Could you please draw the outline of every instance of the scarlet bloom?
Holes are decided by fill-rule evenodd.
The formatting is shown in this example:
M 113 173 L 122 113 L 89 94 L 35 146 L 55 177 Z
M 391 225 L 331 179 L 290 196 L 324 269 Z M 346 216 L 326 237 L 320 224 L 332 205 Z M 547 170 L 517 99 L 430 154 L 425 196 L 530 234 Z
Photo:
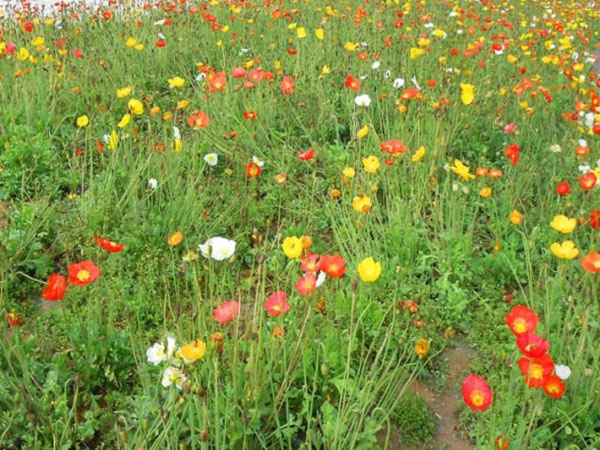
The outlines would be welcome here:
M 541 356 L 547 352 L 549 348 L 549 342 L 545 340 L 541 337 L 533 332 L 528 331 L 524 333 L 519 335 L 518 334 L 516 341 L 517 345 L 522 353 L 526 356 L 531 358 Z
M 299 159 L 304 161 L 313 159 L 313 158 L 315 154 L 315 150 L 314 149 L 310 149 L 308 150 L 303 152 L 299 152 L 298 155 Z
M 250 178 L 254 178 L 259 176 L 261 172 L 261 167 L 257 164 L 251 161 L 247 164 L 246 169 L 246 173 L 249 179 Z
M 101 246 L 101 247 L 110 252 L 114 253 L 121 252 L 124 248 L 125 245 L 123 243 L 117 244 L 118 243 L 112 241 L 108 238 L 104 238 L 96 237 L 94 239 L 97 245 Z
M 280 88 L 281 92 L 285 95 L 290 95 L 294 93 L 295 87 L 295 83 L 293 78 L 289 76 L 284 76 L 280 85 Z
M 530 358 L 524 357 L 519 359 L 518 364 L 521 371 L 525 376 L 525 381 L 529 387 L 534 388 L 542 387 L 546 383 L 547 379 L 554 370 L 554 364 L 550 355 L 546 353 L 539 357 Z
M 32 21 L 28 20 L 24 22 L 23 22 L 22 26 L 24 30 L 25 31 L 29 33 L 33 32 L 34 28 L 34 24 Z
M 565 196 L 570 193 L 570 188 L 569 183 L 565 181 L 560 183 L 556 186 L 556 192 L 560 195 Z
M 591 228 L 596 229 L 600 228 L 600 210 L 592 210 L 590 214 L 590 224 Z
M 229 302 L 224 302 L 218 307 L 214 310 L 213 315 L 213 319 L 218 322 L 222 324 L 226 323 L 232 320 L 239 315 L 240 310 L 240 306 L 239 302 L 233 301 L 227 301 Z
M 509 159 L 512 162 L 513 166 L 516 166 L 518 162 L 519 156 L 519 147 L 515 144 L 511 144 L 505 148 L 505 154 Z
M 257 113 L 254 111 L 247 111 L 243 112 L 243 117 L 249 120 L 255 120 L 257 117 Z
M 381 142 L 379 145 L 381 150 L 385 151 L 391 155 L 396 156 L 406 152 L 409 148 L 400 140 L 389 140 L 391 141 Z
M 589 172 L 579 177 L 579 181 L 582 188 L 583 189 L 587 191 L 592 189 L 596 186 L 597 180 L 597 178 L 594 172 Z
M 277 291 L 268 297 L 264 304 L 265 309 L 270 316 L 278 316 L 283 314 L 289 311 L 290 307 L 286 300 L 286 292 L 281 290 Z
M 307 296 L 311 295 L 316 289 L 316 285 L 317 277 L 315 273 L 306 273 L 298 280 L 295 286 L 298 293 L 302 295 Z
M 71 264 L 68 268 L 68 281 L 73 284 L 84 286 L 93 282 L 97 280 L 100 275 L 100 270 L 95 264 L 88 260 L 77 263 Z
M 187 119 L 187 124 L 195 130 L 202 128 L 206 128 L 211 120 L 208 115 L 202 111 L 196 111 Z
M 471 374 L 463 381 L 462 386 L 463 399 L 470 408 L 477 411 L 485 411 L 492 403 L 493 394 L 491 389 L 483 377 Z
M 539 322 L 538 316 L 529 308 L 521 305 L 515 305 L 512 309 L 505 317 L 505 321 L 515 336 L 521 335 L 527 332 L 534 332 Z
M 558 376 L 553 374 L 548 377 L 543 387 L 546 394 L 553 398 L 557 399 L 561 398 L 564 394 L 565 390 L 565 386 L 562 380 Z
M 345 87 L 347 87 L 352 90 L 357 91 L 361 90 L 360 89 L 361 84 L 359 80 L 349 75 L 348 75 L 345 82 Z
M 346 260 L 342 256 L 338 255 L 323 255 L 321 259 L 321 270 L 330 277 L 334 278 L 338 278 L 342 277 L 345 273 L 346 269 Z
M 237 67 L 233 69 L 232 70 L 232 77 L 235 78 L 245 78 L 246 76 L 246 70 L 242 67 Z
M 215 92 L 225 88 L 227 80 L 226 81 L 226 76 L 225 72 L 211 72 L 207 75 L 206 79 L 209 85 L 209 92 Z
M 21 315 L 20 313 L 6 313 L 6 318 L 10 327 L 15 327 L 20 326 L 24 323 L 24 319 Z
M 591 252 L 582 258 L 581 263 L 583 269 L 589 272 L 594 273 L 600 273 L 600 253 L 595 252 Z
M 54 301 L 63 299 L 66 289 L 67 283 L 67 279 L 62 275 L 55 273 L 48 278 L 47 282 L 47 286 L 42 293 L 42 297 L 46 300 Z

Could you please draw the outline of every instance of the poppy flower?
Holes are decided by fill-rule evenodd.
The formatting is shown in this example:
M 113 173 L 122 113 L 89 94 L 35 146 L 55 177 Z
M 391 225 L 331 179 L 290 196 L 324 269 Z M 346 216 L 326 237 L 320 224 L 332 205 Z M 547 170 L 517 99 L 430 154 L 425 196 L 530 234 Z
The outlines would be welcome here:
M 370 154 L 367 158 L 363 158 L 362 161 L 364 170 L 368 173 L 376 173 L 380 167 L 380 163 L 379 159 L 375 156 Z
M 285 291 L 281 290 L 270 295 L 264 303 L 264 307 L 269 315 L 275 317 L 284 314 L 290 310 L 290 306 L 286 300 L 286 295 Z
M 199 360 L 205 355 L 206 351 L 206 343 L 199 339 L 197 339 L 182 347 L 180 351 L 181 355 L 186 363 L 188 363 Z
M 315 151 L 314 149 L 310 149 L 303 152 L 299 152 L 298 154 L 298 158 L 301 160 L 305 161 L 313 159 L 314 155 L 315 155 Z
M 215 92 L 225 88 L 227 81 L 225 72 L 211 72 L 207 75 L 206 79 L 209 85 L 209 92 Z
M 582 189 L 587 191 L 592 189 L 596 186 L 597 180 L 597 178 L 594 172 L 591 171 L 579 177 L 579 182 L 581 186 Z
M 178 245 L 182 242 L 183 238 L 183 235 L 181 231 L 178 231 L 171 234 L 168 239 L 168 245 L 172 247 L 174 247 Z
M 565 390 L 565 385 L 561 379 L 556 375 L 550 375 L 546 380 L 543 386 L 545 393 L 551 397 L 557 399 L 561 398 L 564 394 Z
M 95 264 L 88 260 L 80 262 L 69 265 L 68 270 L 68 281 L 73 284 L 84 286 L 93 282 L 97 280 L 100 275 L 100 270 Z
M 363 194 L 363 195 L 358 196 L 353 198 L 352 202 L 352 206 L 356 211 L 365 213 L 371 210 L 372 205 L 371 200 L 369 196 Z
M 249 179 L 250 178 L 254 178 L 259 176 L 262 170 L 260 166 L 254 162 L 252 161 L 247 164 L 246 169 L 246 173 Z
M 94 239 L 97 245 L 101 246 L 101 247 L 110 252 L 113 253 L 121 252 L 124 248 L 125 245 L 123 243 L 117 244 L 118 243 L 112 241 L 108 238 L 104 238 L 96 237 Z
M 226 323 L 232 320 L 239 315 L 240 309 L 240 303 L 236 301 L 227 301 L 229 302 L 224 302 L 218 307 L 214 310 L 213 315 L 213 319 L 218 322 L 222 324 Z
M 419 358 L 423 358 L 427 356 L 429 347 L 428 346 L 428 339 L 424 338 L 419 338 L 415 346 L 415 352 L 418 356 Z
M 521 371 L 525 376 L 525 381 L 529 387 L 534 388 L 542 387 L 546 383 L 547 379 L 554 370 L 554 364 L 550 355 L 546 353 L 541 356 L 532 358 L 523 357 L 519 359 L 518 364 Z
M 587 271 L 593 273 L 600 273 L 600 253 L 594 252 L 590 252 L 582 258 L 581 263 L 582 267 Z
M 6 318 L 8 323 L 10 327 L 15 327 L 20 326 L 24 323 L 24 319 L 21 315 L 20 313 L 16 313 L 12 312 L 6 314 Z
M 321 270 L 322 262 L 322 258 L 319 254 L 310 253 L 305 255 L 301 257 L 300 268 L 306 273 L 316 273 Z
M 211 258 L 218 261 L 222 261 L 230 258 L 234 255 L 237 243 L 233 240 L 228 239 L 218 236 L 209 239 L 204 243 L 198 246 L 204 258 Z
M 570 187 L 568 182 L 565 182 L 567 181 L 559 183 L 556 187 L 556 192 L 560 195 L 564 196 L 568 195 L 570 191 Z
M 372 257 L 368 257 L 358 264 L 357 269 L 359 273 L 360 278 L 365 282 L 373 282 L 377 280 L 381 274 L 382 268 L 380 262 L 376 262 Z
M 246 76 L 246 70 L 242 67 L 237 67 L 233 69 L 232 70 L 232 74 L 231 74 L 233 78 L 245 78 Z
M 537 327 L 539 320 L 537 315 L 532 310 L 525 306 L 521 305 L 515 305 L 505 317 L 505 321 L 515 336 L 518 336 L 527 332 L 533 332 Z
M 475 374 L 471 374 L 462 382 L 462 392 L 465 403 L 472 409 L 478 411 L 484 411 L 492 404 L 493 396 L 491 389 L 484 378 Z
M 463 104 L 468 105 L 472 104 L 474 101 L 475 96 L 474 95 L 474 87 L 476 87 L 472 84 L 465 83 L 461 83 L 460 85 L 461 91 L 461 99 L 463 103 Z
M 301 254 L 302 254 L 303 248 L 301 239 L 296 236 L 293 236 L 285 238 L 282 244 L 282 248 L 286 256 L 291 259 L 295 259 L 300 258 Z
M 320 268 L 324 273 L 330 277 L 335 278 L 340 278 L 345 274 L 346 270 L 346 260 L 342 256 L 338 255 L 323 255 L 321 258 L 321 263 Z
M 547 352 L 549 348 L 549 342 L 543 339 L 543 338 L 531 331 L 528 331 L 517 336 L 516 342 L 521 352 L 524 355 L 531 358 L 541 356 Z
M 575 243 L 569 240 L 567 240 L 561 243 L 556 242 L 551 245 L 551 250 L 553 254 L 559 258 L 569 260 L 577 258 L 579 255 L 579 250 L 575 247 Z
M 567 234 L 571 233 L 577 226 L 577 219 L 568 217 L 564 215 L 556 215 L 550 223 L 550 226 L 555 230 L 561 232 L 559 233 Z
M 505 154 L 509 159 L 512 162 L 513 166 L 516 166 L 518 162 L 519 156 L 519 147 L 515 144 L 511 144 L 505 148 Z
M 307 296 L 311 295 L 316 289 L 317 285 L 317 276 L 313 273 L 306 273 L 298 280 L 295 286 L 297 292 L 302 295 Z
M 596 229 L 600 228 L 600 210 L 592 210 L 590 214 L 589 222 L 592 229 Z
M 357 91 L 361 90 L 360 89 L 361 84 L 359 80 L 349 75 L 348 75 L 345 82 L 345 87 L 347 87 L 352 90 Z
M 243 117 L 249 120 L 255 120 L 257 117 L 257 113 L 254 111 L 247 111 L 243 112 Z
M 208 115 L 202 111 L 195 111 L 187 120 L 187 124 L 195 130 L 202 128 L 206 128 L 211 120 Z
M 48 278 L 47 283 L 47 287 L 42 291 L 42 296 L 45 300 L 54 301 L 63 299 L 66 289 L 67 283 L 67 279 L 62 275 L 55 273 Z
M 385 152 L 393 156 L 397 156 L 400 155 L 408 150 L 408 147 L 399 139 L 394 139 L 390 141 L 381 142 L 378 147 Z
M 294 93 L 295 87 L 295 83 L 293 78 L 289 76 L 284 76 L 280 85 L 280 88 L 281 92 L 285 95 L 290 95 Z
M 521 222 L 523 218 L 523 216 L 519 211 L 515 210 L 514 210 L 510 213 L 509 217 L 509 221 L 513 224 L 518 226 Z

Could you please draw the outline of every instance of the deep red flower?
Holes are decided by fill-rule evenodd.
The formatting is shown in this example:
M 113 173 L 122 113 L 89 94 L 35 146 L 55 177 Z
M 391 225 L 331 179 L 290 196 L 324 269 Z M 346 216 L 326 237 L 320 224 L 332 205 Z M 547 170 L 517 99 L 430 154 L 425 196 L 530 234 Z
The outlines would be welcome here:
M 229 302 L 224 302 L 214 310 L 213 315 L 213 319 L 218 322 L 222 324 L 226 323 L 232 320 L 239 315 L 240 309 L 240 303 L 236 301 L 227 301 Z
M 600 210 L 592 210 L 590 214 L 590 216 L 589 220 L 591 228 L 596 229 L 600 228 Z
M 600 273 L 600 253 L 594 252 L 590 252 L 582 258 L 581 263 L 582 267 L 587 271 L 593 273 Z
M 286 294 L 284 290 L 279 290 L 270 295 L 264 304 L 265 309 L 270 316 L 278 316 L 283 314 L 289 311 L 290 306 L 286 300 Z
M 407 151 L 408 147 L 404 144 L 402 140 L 392 140 L 379 143 L 380 149 L 394 156 L 399 155 Z
M 257 113 L 254 111 L 247 111 L 243 112 L 243 117 L 249 120 L 255 120 L 257 117 Z
M 284 76 L 280 85 L 280 89 L 283 94 L 286 95 L 290 95 L 294 93 L 295 89 L 295 83 L 293 78 L 289 76 Z
M 521 305 L 515 305 L 505 317 L 505 321 L 515 336 L 521 335 L 527 332 L 531 332 L 535 331 L 539 321 L 538 317 L 532 310 L 525 306 Z
M 54 301 L 63 299 L 66 289 L 67 283 L 67 279 L 62 275 L 55 273 L 48 278 L 47 283 L 47 287 L 42 291 L 42 296 L 45 300 Z
M 68 280 L 70 283 L 75 284 L 80 286 L 84 286 L 93 282 L 97 280 L 100 275 L 100 270 L 95 264 L 88 260 L 77 263 L 71 264 L 68 268 L 68 274 L 69 272 Z
M 330 277 L 334 278 L 338 278 L 342 277 L 345 273 L 346 269 L 346 260 L 342 256 L 338 255 L 323 255 L 321 259 L 321 270 Z
M 6 318 L 10 327 L 15 327 L 20 326 L 24 323 L 24 319 L 21 315 L 20 313 L 6 313 Z
M 357 91 L 361 90 L 360 89 L 361 84 L 359 80 L 349 75 L 348 75 L 345 82 L 345 87 L 347 87 L 352 90 Z
M 547 352 L 541 356 L 532 358 L 523 357 L 519 359 L 518 364 L 521 371 L 525 376 L 525 381 L 529 387 L 534 388 L 542 387 L 554 370 L 554 364 L 551 357 Z
M 246 173 L 249 179 L 250 178 L 254 178 L 259 176 L 261 172 L 261 167 L 257 164 L 251 161 L 247 164 L 246 169 Z
M 317 278 L 316 274 L 312 273 L 306 273 L 298 280 L 295 286 L 298 293 L 302 295 L 307 296 L 311 295 L 316 289 L 316 284 Z
M 570 187 L 568 182 L 565 181 L 560 183 L 556 186 L 556 191 L 559 195 L 566 196 L 570 191 Z
M 315 153 L 315 151 L 314 149 L 310 149 L 308 150 L 303 152 L 299 152 L 298 155 L 299 159 L 305 161 L 310 160 L 314 157 Z
M 525 356 L 530 358 L 537 357 L 541 356 L 547 352 L 549 348 L 549 342 L 543 339 L 543 338 L 531 331 L 527 331 L 517 336 L 516 343 L 520 350 Z
M 579 177 L 579 182 L 582 188 L 583 189 L 587 191 L 592 189 L 596 186 L 597 180 L 595 173 L 591 171 Z
M 470 408 L 477 411 L 484 411 L 492 404 L 493 396 L 491 389 L 484 378 L 477 375 L 471 374 L 463 381 L 462 386 L 463 399 Z
M 157 40 L 155 43 L 156 47 L 161 48 L 162 48 L 166 47 L 167 43 L 165 40 Z
M 122 243 L 118 244 L 117 243 L 112 241 L 108 238 L 95 237 L 94 239 L 97 245 L 101 246 L 101 247 L 110 252 L 113 253 L 121 252 L 124 248 L 126 246 Z
M 505 148 L 505 155 L 507 156 L 514 166 L 516 166 L 518 162 L 519 156 L 519 147 L 515 144 L 511 144 Z
M 24 22 L 23 22 L 22 26 L 24 30 L 25 31 L 29 33 L 33 32 L 34 28 L 34 24 L 32 21 L 28 20 Z
M 543 388 L 546 394 L 553 398 L 557 399 L 561 398 L 564 394 L 565 390 L 565 386 L 562 380 L 558 376 L 553 374 L 553 375 L 548 376 L 544 385 L 543 384 Z

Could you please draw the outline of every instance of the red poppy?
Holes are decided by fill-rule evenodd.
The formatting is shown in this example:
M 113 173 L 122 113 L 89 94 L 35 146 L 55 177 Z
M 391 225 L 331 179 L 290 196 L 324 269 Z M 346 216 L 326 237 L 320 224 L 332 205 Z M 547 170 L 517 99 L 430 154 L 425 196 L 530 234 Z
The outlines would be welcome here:
M 255 120 L 257 117 L 257 113 L 254 111 L 247 111 L 243 112 L 243 117 L 249 120 Z
M 543 386 L 545 393 L 551 397 L 557 399 L 561 398 L 564 394 L 565 390 L 565 386 L 562 380 L 556 375 L 550 375 Z
M 117 244 L 118 243 L 112 241 L 108 238 L 104 238 L 96 237 L 94 239 L 97 245 L 101 246 L 101 247 L 110 252 L 113 253 L 121 252 L 124 248 L 125 245 L 123 243 Z
M 23 22 L 22 26 L 24 30 L 25 31 L 29 33 L 33 32 L 34 28 L 34 24 L 32 21 L 28 20 L 24 22 Z
M 259 176 L 261 172 L 261 167 L 257 164 L 251 161 L 247 164 L 246 169 L 246 173 L 249 179 L 250 178 L 254 178 Z
M 519 335 L 518 334 L 516 341 L 517 345 L 522 353 L 526 356 L 531 358 L 541 356 L 547 352 L 549 348 L 549 342 L 543 339 L 543 338 L 531 331 L 527 331 Z
M 515 144 L 511 144 L 505 148 L 505 155 L 507 156 L 514 166 L 516 166 L 518 162 L 519 156 L 519 147 Z
M 395 156 L 404 153 L 408 150 L 408 147 L 404 144 L 402 140 L 392 140 L 388 141 L 379 143 L 380 149 L 390 154 Z
M 311 295 L 316 289 L 316 285 L 317 277 L 314 273 L 306 273 L 298 280 L 295 286 L 298 293 L 302 295 L 307 296 Z
M 597 180 L 595 173 L 591 171 L 579 177 L 579 181 L 582 188 L 583 189 L 587 191 L 592 189 L 596 186 Z
M 196 111 L 187 119 L 187 124 L 195 130 L 202 128 L 206 128 L 210 122 L 210 118 L 205 112 L 201 111 Z
M 166 47 L 167 43 L 165 40 L 157 40 L 155 43 L 156 47 L 161 48 L 162 48 Z
M 420 99 L 421 95 L 420 91 L 415 88 L 409 87 L 399 96 L 403 100 L 416 99 Z
M 222 324 L 226 323 L 232 320 L 239 315 L 240 309 L 240 303 L 236 301 L 227 301 L 229 302 L 224 302 L 218 307 L 214 310 L 213 315 L 213 319 L 218 322 Z
M 470 408 L 477 411 L 485 411 L 492 403 L 493 395 L 491 389 L 483 377 L 471 374 L 463 381 L 462 386 L 463 399 Z
M 20 313 L 6 313 L 6 318 L 10 327 L 15 327 L 20 326 L 24 323 L 24 319 L 21 315 Z
M 232 77 L 235 78 L 245 78 L 246 74 L 246 70 L 242 67 L 237 67 L 233 69 L 232 70 Z
M 100 275 L 100 270 L 95 264 L 88 260 L 77 263 L 71 264 L 68 268 L 68 281 L 73 284 L 84 286 L 97 280 Z
M 600 273 L 600 253 L 594 252 L 590 252 L 582 258 L 581 263 L 582 266 L 586 271 L 594 273 Z
M 285 95 L 290 95 L 294 93 L 295 87 L 295 83 L 293 78 L 289 76 L 284 76 L 280 85 L 280 88 L 281 92 Z
M 285 291 L 281 290 L 277 291 L 268 297 L 264 304 L 265 309 L 270 316 L 278 316 L 283 314 L 289 311 L 290 307 L 286 300 L 286 295 Z
M 596 229 L 600 228 L 600 210 L 592 210 L 590 214 L 590 224 L 591 228 Z
M 257 69 L 252 69 L 248 74 L 248 78 L 251 82 L 256 83 L 261 81 L 263 77 L 263 69 L 261 68 L 255 68 Z
M 315 151 L 314 149 L 310 149 L 308 150 L 303 152 L 299 152 L 298 155 L 299 159 L 305 161 L 310 160 L 314 157 L 315 153 Z
M 321 263 L 321 270 L 330 277 L 334 278 L 338 278 L 342 277 L 345 273 L 346 269 L 346 260 L 342 256 L 338 255 L 323 255 Z
M 207 76 L 206 80 L 209 84 L 209 92 L 213 92 L 218 91 L 225 88 L 227 80 L 226 81 L 226 76 L 225 72 L 210 72 Z
M 47 287 L 43 290 L 42 295 L 43 299 L 51 301 L 62 300 L 65 294 L 67 283 L 67 279 L 62 275 L 55 273 L 48 278 L 47 283 Z
M 345 82 L 345 87 L 347 87 L 355 91 L 359 91 L 361 85 L 360 80 L 357 79 L 349 75 L 348 75 Z
M 312 253 L 310 253 L 301 257 L 300 268 L 306 273 L 316 273 L 321 270 L 322 261 L 320 255 Z
M 532 358 L 523 357 L 519 359 L 518 364 L 521 371 L 525 376 L 525 381 L 529 387 L 534 388 L 542 387 L 546 383 L 547 379 L 554 370 L 554 364 L 550 355 L 546 353 L 541 356 Z
M 568 182 L 565 181 L 560 183 L 556 186 L 556 191 L 559 195 L 566 196 L 570 191 L 570 187 Z
M 538 317 L 532 310 L 525 306 L 521 305 L 515 305 L 512 309 L 505 317 L 505 321 L 515 336 L 518 336 L 529 331 L 531 332 L 535 331 L 539 321 Z
M 75 56 L 77 58 L 83 58 L 84 56 L 83 52 L 82 51 L 78 49 L 74 49 L 72 52 L 73 56 Z

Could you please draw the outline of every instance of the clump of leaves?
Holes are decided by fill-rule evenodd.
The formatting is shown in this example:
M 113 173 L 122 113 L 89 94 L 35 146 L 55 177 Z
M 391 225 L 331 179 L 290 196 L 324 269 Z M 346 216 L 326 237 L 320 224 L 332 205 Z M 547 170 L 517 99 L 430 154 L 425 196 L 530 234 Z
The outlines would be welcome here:
M 400 399 L 393 413 L 393 420 L 399 432 L 403 444 L 411 446 L 427 444 L 433 441 L 437 426 L 433 414 L 424 399 L 418 395 L 409 394 Z

